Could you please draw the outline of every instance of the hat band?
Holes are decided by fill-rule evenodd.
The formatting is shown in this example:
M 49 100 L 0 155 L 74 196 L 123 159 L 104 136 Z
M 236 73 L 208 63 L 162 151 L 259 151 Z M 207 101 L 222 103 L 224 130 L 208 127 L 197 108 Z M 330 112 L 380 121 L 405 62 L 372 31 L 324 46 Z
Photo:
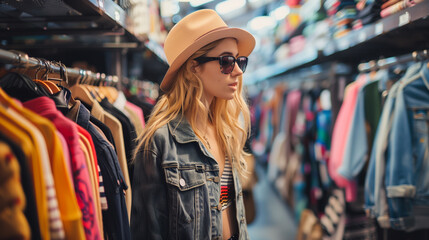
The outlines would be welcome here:
M 196 39 L 195 39 L 194 43 L 195 42 L 207 35 L 215 31 L 217 31 L 222 29 L 226 29 L 229 27 L 224 26 L 223 27 L 219 27 L 211 30 L 205 33 Z

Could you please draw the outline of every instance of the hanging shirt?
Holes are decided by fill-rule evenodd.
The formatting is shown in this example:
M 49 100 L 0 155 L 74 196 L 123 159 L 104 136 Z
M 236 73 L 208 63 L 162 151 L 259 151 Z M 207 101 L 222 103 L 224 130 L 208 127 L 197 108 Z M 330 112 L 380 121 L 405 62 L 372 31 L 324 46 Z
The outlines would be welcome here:
M 125 200 L 126 198 L 127 213 L 130 218 L 131 212 L 131 208 L 132 194 L 129 175 L 128 171 L 126 154 L 125 147 L 124 137 L 121 122 L 117 119 L 111 114 L 103 110 L 102 106 L 96 101 L 92 106 L 90 113 L 92 115 L 96 118 L 102 122 L 107 126 L 108 126 L 112 133 L 114 140 L 116 148 L 117 158 L 120 164 L 122 171 L 122 175 L 127 186 Z
M 0 230 L 1 234 L 0 239 L 20 239 L 25 240 L 30 239 L 30 228 L 23 212 L 26 201 L 20 179 L 20 167 L 17 159 L 9 146 L 4 142 L 0 140 L 0 177 L 2 181 L 0 185 L 1 200 L 0 205 L 5 207 L 0 210 Z
M 141 122 L 143 128 L 145 127 L 145 123 L 143 111 L 140 107 L 128 101 L 126 103 L 126 107 L 127 107 L 137 114 L 138 117 Z
M 8 137 L 12 141 L 16 144 L 20 146 L 29 164 L 30 169 L 35 191 L 34 190 L 37 209 L 38 222 L 40 233 L 42 239 L 50 239 L 49 225 L 49 221 L 47 211 L 44 209 L 47 209 L 46 189 L 46 185 L 43 179 L 43 170 L 39 152 L 39 150 L 34 148 L 34 136 L 30 133 L 29 135 L 20 124 L 21 123 L 16 123 L 5 117 L 4 113 L 2 113 L 2 108 L 0 108 L 0 120 L 2 124 L 0 124 L 0 131 L 3 135 Z
M 19 114 L 11 108 L 7 108 L 7 113 L 13 118 L 20 122 L 24 125 L 34 134 L 36 142 L 35 143 L 35 147 L 39 149 L 40 155 L 42 162 L 43 171 L 43 175 L 46 186 L 47 209 L 49 218 L 49 227 L 50 235 L 51 239 L 65 239 L 65 235 L 64 228 L 63 224 L 61 220 L 61 214 L 59 210 L 58 203 L 57 195 L 54 180 L 52 174 L 50 159 L 45 139 L 41 131 L 34 126 L 33 123 L 28 120 Z M 34 116 L 32 116 L 34 121 Z
M 32 122 L 32 124 L 23 125 L 23 121 L 16 121 L 14 126 L 21 126 L 23 130 L 35 123 L 43 135 L 41 139 L 31 138 L 32 134 L 31 130 L 27 130 L 30 137 L 34 143 L 30 153 L 26 152 L 24 140 L 21 138 L 16 138 L 16 134 L 20 133 L 17 131 L 9 132 L 8 137 L 13 136 L 16 141 L 20 142 L 18 145 L 22 146 L 24 154 L 30 154 L 30 157 L 27 156 L 33 176 L 33 180 L 37 205 L 40 233 L 43 238 L 53 238 L 57 235 L 60 239 L 65 232 L 51 236 L 47 233 L 48 225 L 51 226 L 51 232 L 66 231 L 66 237 L 71 236 L 83 237 L 83 230 L 81 222 L 81 214 L 80 210 L 77 206 L 76 199 L 71 184 L 67 184 L 69 179 L 67 169 L 63 160 L 63 154 L 60 142 L 56 134 L 55 128 L 50 121 L 26 109 L 19 105 L 4 92 L 0 90 L 0 97 L 2 102 L 15 110 Z M 61 214 L 53 213 L 53 221 L 47 222 L 46 215 L 47 204 L 44 200 L 48 194 L 45 190 L 45 184 L 42 179 L 49 178 L 50 173 L 52 178 L 52 171 L 55 183 L 59 183 L 54 188 L 49 190 L 49 194 L 53 194 L 53 191 L 57 191 L 58 203 L 51 204 L 50 212 L 60 209 Z M 49 146 L 47 156 L 45 163 L 38 161 L 38 154 L 43 148 L 33 146 L 38 146 L 39 142 L 45 142 Z M 47 169 L 48 164 L 52 166 L 53 171 Z M 46 168 L 45 172 L 41 172 L 42 166 Z M 21 133 L 20 137 L 27 135 Z M 7 130 L 15 128 L 13 126 Z M 64 229 L 60 226 L 64 224 Z M 58 223 L 62 220 L 62 224 Z
M 80 111 L 75 111 L 76 115 L 68 115 L 69 118 L 76 119 L 77 123 L 88 131 L 92 138 L 94 144 L 99 166 L 102 173 L 100 176 L 103 176 L 103 186 L 100 185 L 104 191 L 106 199 L 106 206 L 108 202 L 108 208 L 103 208 L 103 224 L 106 238 L 111 239 L 130 239 L 128 216 L 125 203 L 125 197 L 123 193 L 127 186 L 126 185 L 118 162 L 118 158 L 111 143 L 104 137 L 90 121 L 90 112 L 84 105 L 79 102 L 72 108 L 78 107 Z
M 97 158 L 95 154 L 95 150 L 93 142 L 91 137 L 87 131 L 78 125 L 79 137 L 80 137 L 79 141 L 82 145 L 82 149 L 86 149 L 88 153 L 87 158 L 87 162 L 88 170 L 92 184 L 91 184 L 94 196 L 94 204 L 96 212 L 96 217 L 95 219 L 101 235 L 101 238 L 104 239 L 103 233 L 103 229 L 101 221 L 102 221 L 102 217 L 100 197 L 99 187 L 99 183 L 98 181 L 99 177 L 97 169 L 98 165 Z
M 33 177 L 31 173 L 29 164 L 21 146 L 18 145 L 6 136 L 0 133 L 0 140 L 5 142 L 11 148 L 13 152 L 16 157 L 20 167 L 20 180 L 25 196 L 26 202 L 24 212 L 26 218 L 30 226 L 31 232 L 31 240 L 40 240 L 41 238 L 40 229 L 38 219 L 36 200 L 33 182 Z
M 118 109 L 105 98 L 99 103 L 104 109 L 111 114 L 121 122 L 124 140 L 126 156 L 126 162 L 119 162 L 122 169 L 127 185 L 131 187 L 131 183 L 130 179 L 133 179 L 133 171 L 131 167 L 130 169 L 131 164 L 130 164 L 133 154 L 133 152 L 136 146 L 136 141 L 137 137 L 134 125 L 130 122 L 129 118 Z
M 328 164 L 328 170 L 331 177 L 339 187 L 346 188 L 346 200 L 351 201 L 356 198 L 356 182 L 345 178 L 338 173 L 338 169 L 339 169 L 342 163 L 343 158 L 346 147 L 347 140 L 351 126 L 352 120 L 354 116 L 355 106 L 356 108 L 357 97 L 359 90 L 366 82 L 366 76 L 361 74 L 356 81 L 352 83 L 347 86 L 344 100 L 334 125 L 331 141 L 331 149 L 330 158 Z
M 68 175 L 72 189 L 74 189 L 74 185 L 72 175 L 73 177 L 73 175 L 69 153 L 70 152 L 66 141 L 64 137 L 60 132 L 56 131 L 56 135 L 59 137 L 63 150 L 63 154 L 65 163 L 69 174 Z M 74 193 L 74 190 L 73 191 Z
M 77 129 L 75 123 L 68 119 L 57 110 L 54 101 L 46 97 L 40 97 L 23 103 L 24 106 L 45 117 L 52 121 L 57 129 L 62 133 L 66 140 L 70 150 L 70 155 L 72 163 L 73 177 L 76 195 L 80 209 L 81 209 L 83 217 L 82 218 L 85 231 L 85 235 L 87 239 L 100 239 L 100 234 L 94 218 L 95 211 L 95 207 L 93 203 L 93 192 L 89 191 L 91 183 L 86 162 L 85 157 L 79 144 L 79 138 Z
M 66 161 L 67 157 L 63 154 L 69 151 L 65 152 L 61 142 L 61 138 L 57 134 L 58 132 L 52 122 L 28 110 L 23 108 L 24 109 L 20 112 L 27 115 L 27 119 L 29 119 L 37 125 L 43 134 L 47 145 L 49 145 L 48 152 L 57 194 L 59 209 L 61 213 L 61 219 L 64 225 L 65 235 L 66 238 L 80 238 L 84 237 L 84 232 L 82 222 L 82 214 L 79 208 L 74 190 L 72 179 L 72 175 L 69 172 Z

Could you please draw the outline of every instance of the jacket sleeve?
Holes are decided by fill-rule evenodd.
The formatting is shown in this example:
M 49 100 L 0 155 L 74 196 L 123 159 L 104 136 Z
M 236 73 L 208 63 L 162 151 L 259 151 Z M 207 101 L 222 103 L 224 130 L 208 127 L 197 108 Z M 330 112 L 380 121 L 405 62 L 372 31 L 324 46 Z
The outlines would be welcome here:
M 160 163 L 160 159 L 157 155 L 155 151 L 147 150 L 141 152 L 136 159 L 134 173 L 132 195 L 131 223 L 130 223 L 132 239 L 150 239 L 154 240 L 161 239 L 167 239 L 168 219 L 167 196 L 167 189 L 163 171 Z

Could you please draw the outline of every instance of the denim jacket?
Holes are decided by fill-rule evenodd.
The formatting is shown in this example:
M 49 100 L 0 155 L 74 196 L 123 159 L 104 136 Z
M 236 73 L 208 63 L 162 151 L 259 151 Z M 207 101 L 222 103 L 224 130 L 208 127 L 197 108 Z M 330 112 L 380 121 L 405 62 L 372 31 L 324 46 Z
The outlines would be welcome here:
M 416 64 L 410 68 L 405 77 L 392 87 L 385 105 L 379 126 L 385 126 L 378 129 L 375 145 L 376 151 L 372 154 L 368 174 L 366 180 L 366 208 L 377 217 L 381 227 L 392 227 L 393 229 L 410 231 L 429 228 L 429 188 L 427 172 L 429 168 L 428 139 L 429 129 L 428 125 L 429 93 L 429 71 L 425 64 Z
M 222 217 L 220 201 L 220 186 L 219 165 L 196 136 L 187 120 L 183 117 L 179 116 L 155 132 L 150 147 L 144 146 L 136 159 L 135 164 L 133 184 L 133 198 L 131 214 L 131 231 L 132 239 L 222 239 Z M 239 239 L 248 239 L 247 226 L 245 218 L 242 190 L 239 182 L 238 173 L 235 168 L 233 173 L 235 192 L 236 218 L 239 228 Z

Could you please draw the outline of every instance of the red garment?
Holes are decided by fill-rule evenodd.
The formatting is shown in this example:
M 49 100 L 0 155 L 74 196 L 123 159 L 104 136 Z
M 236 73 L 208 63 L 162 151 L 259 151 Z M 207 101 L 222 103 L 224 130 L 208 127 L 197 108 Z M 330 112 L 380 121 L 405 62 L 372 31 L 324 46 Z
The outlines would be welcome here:
M 84 153 L 80 147 L 77 125 L 66 117 L 59 111 L 57 109 L 53 100 L 47 97 L 40 97 L 23 103 L 24 107 L 25 107 L 48 119 L 53 122 L 58 131 L 63 135 L 66 140 L 70 153 L 70 157 L 73 174 L 73 178 L 76 195 L 80 209 L 82 212 L 83 227 L 84 225 L 86 239 L 101 239 L 99 229 L 95 221 L 95 214 L 94 197 L 91 190 L 91 183 Z

